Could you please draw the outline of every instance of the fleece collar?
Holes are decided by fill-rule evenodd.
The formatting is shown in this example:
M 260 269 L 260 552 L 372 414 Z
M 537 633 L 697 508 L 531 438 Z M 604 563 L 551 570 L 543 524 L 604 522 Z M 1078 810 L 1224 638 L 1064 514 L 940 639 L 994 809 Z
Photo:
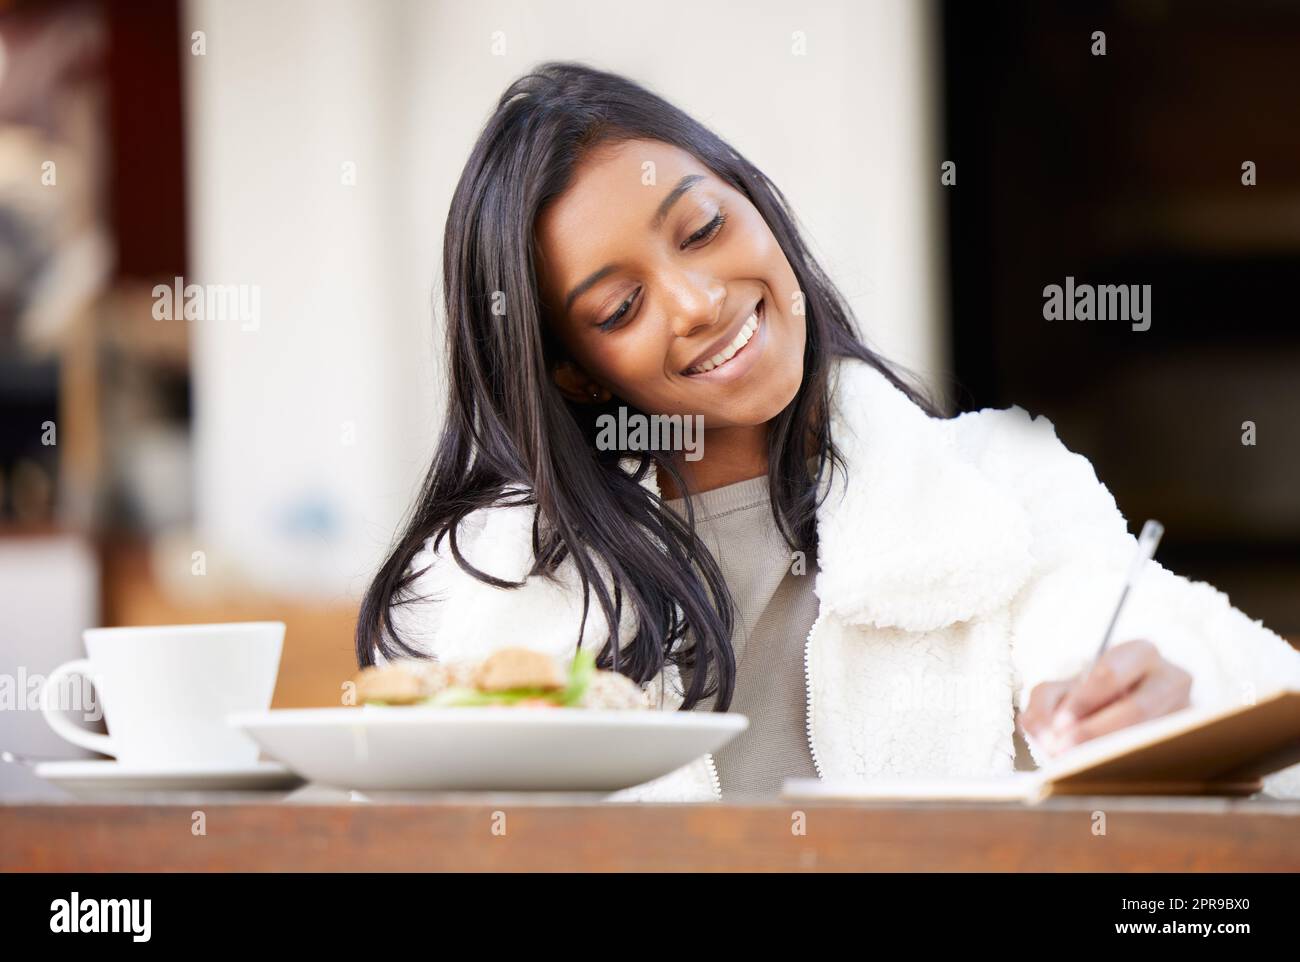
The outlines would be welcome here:
M 851 623 L 925 632 L 982 615 L 1008 602 L 1032 572 L 1028 516 L 1007 487 L 998 484 L 956 450 L 951 420 L 931 418 L 870 364 L 848 359 L 839 362 L 834 374 L 832 436 L 847 465 L 847 485 L 839 471 L 818 513 L 819 571 L 816 589 L 823 606 Z
M 819 548 L 816 590 L 823 609 L 853 624 L 928 632 L 982 615 L 1007 603 L 1032 572 L 1028 516 L 1012 495 L 955 450 L 951 420 L 931 418 L 871 365 L 853 358 L 838 361 L 832 375 L 832 436 L 845 462 L 848 481 L 838 470 L 817 514 Z M 654 470 L 641 483 L 658 495 Z

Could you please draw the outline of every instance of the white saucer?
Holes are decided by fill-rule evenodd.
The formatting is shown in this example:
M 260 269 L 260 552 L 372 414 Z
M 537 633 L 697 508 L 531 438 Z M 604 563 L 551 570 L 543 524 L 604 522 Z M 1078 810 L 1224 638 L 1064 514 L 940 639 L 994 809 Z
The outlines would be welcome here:
M 242 765 L 213 764 L 152 766 L 125 765 L 115 760 L 70 760 L 38 763 L 34 770 L 36 775 L 75 794 L 97 794 L 121 792 L 187 792 L 288 790 L 303 784 L 301 778 L 277 762 L 263 761 Z

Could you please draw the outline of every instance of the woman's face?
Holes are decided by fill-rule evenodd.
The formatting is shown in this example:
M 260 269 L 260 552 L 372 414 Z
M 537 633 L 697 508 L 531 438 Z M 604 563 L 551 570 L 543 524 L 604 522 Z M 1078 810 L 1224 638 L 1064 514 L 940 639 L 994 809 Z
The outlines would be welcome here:
M 635 140 L 596 148 L 582 159 L 570 188 L 541 211 L 536 226 L 541 294 L 553 331 L 577 366 L 557 371 L 556 382 L 574 399 L 590 398 L 589 381 L 648 414 L 703 415 L 705 428 L 759 425 L 775 417 L 795 396 L 802 380 L 806 317 L 794 312 L 798 282 L 779 244 L 756 207 L 687 152 L 657 141 Z

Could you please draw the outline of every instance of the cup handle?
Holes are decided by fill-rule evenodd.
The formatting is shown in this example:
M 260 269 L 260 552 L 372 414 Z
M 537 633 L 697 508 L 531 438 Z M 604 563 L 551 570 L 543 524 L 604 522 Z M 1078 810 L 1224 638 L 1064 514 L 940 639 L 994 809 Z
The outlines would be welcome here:
M 110 735 L 88 731 L 70 722 L 62 715 L 60 706 L 53 702 L 57 684 L 66 676 L 80 674 L 93 683 L 90 661 L 85 658 L 64 663 L 52 671 L 43 684 L 40 693 L 40 706 L 45 719 L 56 734 L 75 745 L 112 756 L 116 754 Z

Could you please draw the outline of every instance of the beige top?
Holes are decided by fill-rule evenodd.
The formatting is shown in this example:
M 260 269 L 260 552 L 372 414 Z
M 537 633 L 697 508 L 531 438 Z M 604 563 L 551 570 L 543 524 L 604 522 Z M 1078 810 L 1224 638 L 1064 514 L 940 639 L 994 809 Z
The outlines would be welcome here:
M 698 534 L 718 563 L 737 608 L 733 644 L 737 662 L 736 681 L 730 710 L 749 716 L 749 728 L 714 754 L 724 798 L 776 795 L 786 777 L 816 777 L 806 731 L 805 643 L 820 607 L 814 591 L 815 561 L 810 559 L 798 567 L 792 550 L 779 533 L 770 505 L 766 475 L 702 493 L 693 499 Z M 677 514 L 685 516 L 683 499 L 665 501 Z M 704 698 L 697 709 L 711 711 L 716 698 Z

